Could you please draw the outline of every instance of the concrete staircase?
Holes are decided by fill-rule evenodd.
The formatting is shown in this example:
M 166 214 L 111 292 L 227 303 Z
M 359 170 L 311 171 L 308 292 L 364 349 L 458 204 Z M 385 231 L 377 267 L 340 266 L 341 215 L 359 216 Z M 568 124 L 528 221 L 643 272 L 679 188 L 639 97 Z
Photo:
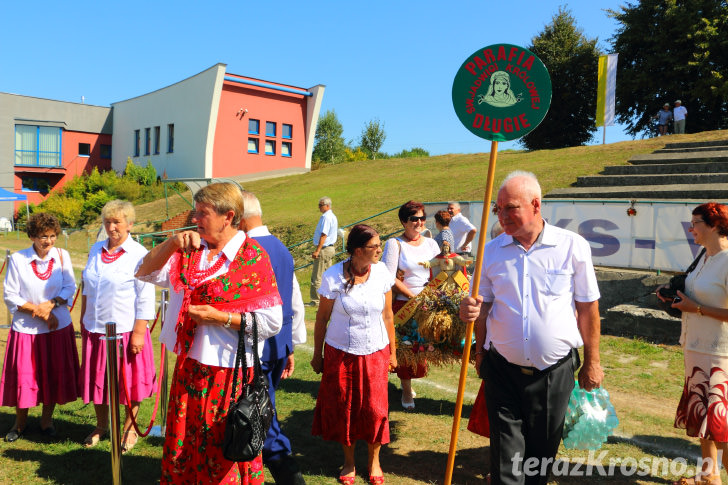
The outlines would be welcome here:
M 578 177 L 576 183 L 567 188 L 552 190 L 544 198 L 572 199 L 585 198 L 593 199 L 648 200 L 678 200 L 699 203 L 711 200 L 728 200 L 728 140 L 691 143 L 667 143 L 664 148 L 649 154 L 637 155 L 631 158 L 628 165 L 605 167 L 600 175 Z M 668 281 L 670 275 L 665 274 L 656 276 L 654 272 L 626 270 L 610 268 L 597 268 L 597 275 L 602 295 L 600 306 L 603 333 L 637 336 L 650 340 L 663 343 L 676 344 L 680 333 L 680 320 L 671 317 L 659 308 L 657 298 L 651 294 L 655 287 Z
M 668 143 L 664 148 L 649 154 L 637 155 L 629 159 L 629 165 L 605 167 L 601 175 L 578 177 L 576 183 L 571 187 L 552 190 L 544 198 L 640 199 L 719 200 L 728 199 L 728 140 L 720 141 L 688 143 Z

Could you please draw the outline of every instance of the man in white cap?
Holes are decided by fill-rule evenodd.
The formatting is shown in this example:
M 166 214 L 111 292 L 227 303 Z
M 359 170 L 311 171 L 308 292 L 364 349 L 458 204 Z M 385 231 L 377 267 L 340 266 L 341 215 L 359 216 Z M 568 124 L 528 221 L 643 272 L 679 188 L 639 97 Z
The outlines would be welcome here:
M 681 104 L 681 100 L 675 100 L 675 106 L 673 111 L 674 127 L 674 134 L 685 134 L 686 115 L 687 117 L 687 109 Z

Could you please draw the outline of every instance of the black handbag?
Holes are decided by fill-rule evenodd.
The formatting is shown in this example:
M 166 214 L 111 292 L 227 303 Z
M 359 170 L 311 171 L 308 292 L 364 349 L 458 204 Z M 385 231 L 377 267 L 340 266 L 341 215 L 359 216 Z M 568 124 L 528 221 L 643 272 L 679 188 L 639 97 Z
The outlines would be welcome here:
M 706 251 L 704 246 L 696 258 L 684 273 L 677 274 L 671 277 L 668 283 L 668 286 L 662 288 L 658 291 L 661 297 L 671 299 L 667 302 L 660 301 L 661 308 L 673 317 L 680 318 L 682 312 L 678 309 L 671 306 L 673 300 L 678 297 L 677 291 L 685 292 L 685 281 L 688 274 L 693 271 Z
M 234 371 L 230 407 L 228 411 L 222 447 L 223 455 L 227 460 L 238 462 L 249 462 L 261 453 L 266 436 L 272 421 L 274 410 L 268 390 L 268 380 L 262 371 L 258 351 L 258 334 L 255 314 L 251 312 L 252 318 L 253 352 L 254 358 L 254 374 L 251 382 L 246 382 L 247 366 L 244 344 L 245 335 L 244 330 L 245 314 L 241 315 L 242 319 L 239 334 L 239 340 Z M 243 368 L 244 383 L 240 398 L 235 402 L 238 369 L 241 362 L 245 364 Z

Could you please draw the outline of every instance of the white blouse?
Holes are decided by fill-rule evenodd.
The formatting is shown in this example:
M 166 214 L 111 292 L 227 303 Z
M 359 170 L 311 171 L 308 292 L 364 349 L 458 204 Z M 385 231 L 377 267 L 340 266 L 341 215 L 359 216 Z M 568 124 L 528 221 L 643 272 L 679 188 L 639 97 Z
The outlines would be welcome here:
M 10 255 L 4 286 L 4 298 L 9 312 L 13 315 L 12 322 L 12 327 L 14 331 L 27 334 L 41 334 L 49 332 L 47 323 L 41 319 L 17 309 L 26 303 L 38 304 L 59 296 L 71 305 L 76 288 L 75 280 L 70 256 L 66 250 L 54 247 L 49 252 L 44 259 L 39 258 L 32 246 Z M 51 311 L 58 321 L 58 331 L 71 324 L 71 316 L 67 305 L 61 305 Z M 31 265 L 31 261 L 36 261 L 36 268 L 39 273 L 45 272 L 51 259 L 55 260 L 53 270 L 48 280 L 42 280 L 35 275 Z
M 382 257 L 382 261 L 393 276 L 395 276 L 398 268 L 404 271 L 404 279 L 402 283 L 416 295 L 420 293 L 428 282 L 430 275 L 430 270 L 417 263 L 429 261 L 440 253 L 437 242 L 432 239 L 423 236 L 423 242 L 418 246 L 414 246 L 406 242 L 400 238 L 390 238 L 387 242 Z M 403 295 L 398 295 L 397 299 L 406 300 L 407 298 Z
M 207 365 L 230 368 L 234 367 L 239 338 L 237 330 L 229 329 L 216 325 L 197 325 L 192 345 L 187 356 Z M 170 289 L 170 300 L 159 339 L 169 351 L 174 351 L 177 337 L 176 326 L 184 297 L 184 291 L 177 292 L 172 288 L 170 277 L 171 257 L 163 268 L 139 279 Z M 267 308 L 262 308 L 254 311 L 258 325 L 258 354 L 262 356 L 264 340 L 278 333 L 282 326 L 282 305 L 277 305 Z M 208 262 L 208 252 L 207 243 L 202 239 L 203 252 L 200 259 L 200 269 L 203 270 L 213 266 L 221 254 L 225 254 L 226 260 L 219 270 L 205 279 L 205 281 L 227 272 L 238 251 L 245 241 L 245 232 L 239 231 L 212 260 Z M 245 347 L 247 364 L 251 367 L 253 362 L 252 345 L 252 327 L 247 323 Z
M 394 277 L 381 262 L 372 265 L 369 277 L 364 283 L 354 285 L 346 292 L 346 280 L 343 273 L 343 261 L 329 268 L 324 274 L 318 294 L 334 302 L 326 334 L 325 342 L 335 348 L 354 355 L 367 355 L 379 351 L 390 344 L 382 313 L 385 306 L 385 296 L 394 284 Z
M 83 325 L 88 332 L 106 334 L 106 323 L 115 321 L 118 333 L 132 332 L 136 319 L 151 320 L 155 319 L 155 293 L 154 286 L 136 279 L 134 275 L 138 264 L 148 251 L 129 236 L 120 247 L 126 252 L 113 262 L 104 263 L 101 258 L 103 248 L 108 248 L 108 240 L 98 242 L 92 246 L 86 267 L 83 272 L 83 294 L 86 298 L 85 312 L 82 318 Z
M 728 250 L 724 250 L 706 259 L 707 254 L 703 256 L 694 270 L 688 274 L 685 284 L 686 288 L 685 293 L 702 305 L 720 308 L 728 308 Z M 686 350 L 721 356 L 728 356 L 728 323 L 711 317 L 691 312 L 682 312 L 682 329 L 680 342 Z

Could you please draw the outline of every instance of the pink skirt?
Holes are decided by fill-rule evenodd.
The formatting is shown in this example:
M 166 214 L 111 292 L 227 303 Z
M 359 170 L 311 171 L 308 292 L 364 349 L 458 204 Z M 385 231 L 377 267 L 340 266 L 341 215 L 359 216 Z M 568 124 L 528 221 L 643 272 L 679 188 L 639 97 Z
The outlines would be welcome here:
M 390 442 L 388 414 L 388 373 L 390 353 L 388 346 L 372 354 L 364 355 L 355 355 L 344 352 L 326 344 L 324 351 L 324 366 L 315 411 L 312 434 L 321 436 L 326 440 L 336 441 L 348 446 L 359 440 L 363 440 L 371 444 L 376 443 L 385 444 Z
M 728 357 L 717 356 L 685 350 L 684 354 L 685 370 L 686 375 L 683 392 L 675 417 L 674 427 L 686 430 L 688 436 L 701 438 L 719 442 L 728 442 Z
M 79 394 L 85 403 L 108 404 L 108 387 L 106 371 L 107 354 L 106 349 L 106 341 L 101 339 L 105 334 L 93 333 L 89 332 L 82 328 L 82 351 L 81 370 L 79 378 Z M 132 332 L 121 333 L 125 354 L 125 365 L 124 369 L 131 401 L 140 402 L 154 393 L 156 379 L 155 366 L 151 336 L 147 328 L 143 351 L 137 355 L 130 351 L 129 340 Z M 131 405 L 126 400 L 124 390 L 121 386 L 121 363 L 117 363 L 117 367 L 119 374 L 119 397 L 122 404 Z
M 78 398 L 76 383 L 79 373 L 78 355 L 73 325 L 71 324 L 60 330 L 42 334 L 27 334 L 10 330 L 7 345 L 0 387 L 0 405 L 17 407 L 23 409 L 30 408 L 40 404 L 48 405 L 55 404 L 63 404 L 74 401 Z

